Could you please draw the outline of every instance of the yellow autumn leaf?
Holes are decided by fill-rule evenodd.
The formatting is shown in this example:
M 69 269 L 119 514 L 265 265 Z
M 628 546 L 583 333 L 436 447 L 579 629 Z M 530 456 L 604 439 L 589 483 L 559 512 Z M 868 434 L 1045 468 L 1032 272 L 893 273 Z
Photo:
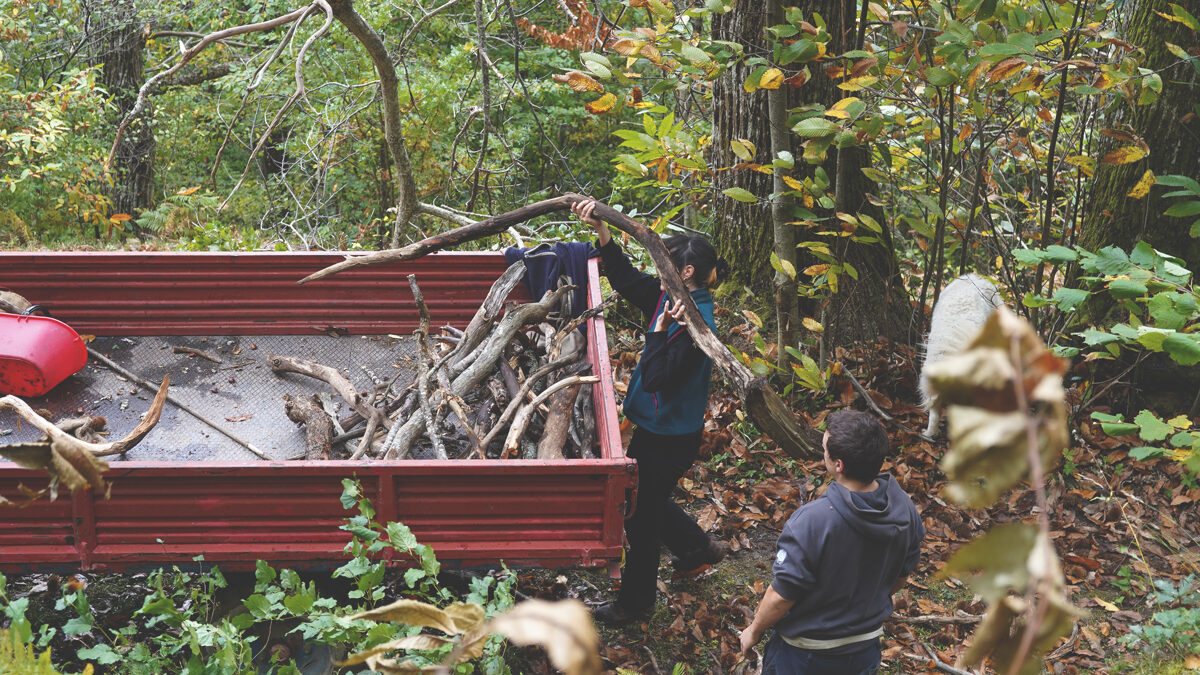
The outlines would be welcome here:
M 626 56 L 636 56 L 640 47 L 644 43 L 628 38 L 622 38 L 614 42 L 610 48 L 617 53 Z
M 863 76 L 846 81 L 837 85 L 839 89 L 852 92 L 860 91 L 870 86 L 879 80 L 874 76 Z
M 847 109 L 852 105 L 861 100 L 855 97 L 848 97 L 841 99 L 824 113 L 827 116 L 842 119 L 849 119 L 850 115 Z
M 743 315 L 752 323 L 757 327 L 762 329 L 763 325 L 762 319 L 756 314 L 752 311 L 748 310 L 742 310 Z
M 730 143 L 733 153 L 739 158 L 744 161 L 750 161 L 756 153 L 756 147 L 751 141 L 744 139 L 733 139 Z
M 572 90 L 582 92 L 590 91 L 595 92 L 603 92 L 604 88 L 602 84 L 590 76 L 579 71 L 572 70 L 564 74 L 556 74 L 552 76 L 554 80 L 568 85 Z
M 1129 198 L 1140 199 L 1147 195 L 1152 185 L 1156 182 L 1154 174 L 1152 170 L 1147 169 L 1143 175 L 1127 195 Z
M 817 321 L 809 317 L 804 317 L 802 321 L 805 328 L 813 332 L 820 333 L 824 331 L 823 325 Z
M 807 267 L 803 272 L 804 274 L 810 276 L 816 276 L 821 274 L 828 270 L 829 266 L 828 264 L 817 264 Z
M 1095 602 L 1100 606 L 1106 610 L 1110 612 L 1115 612 L 1119 611 L 1119 607 L 1116 605 L 1103 599 L 1098 597 L 1094 597 Z
M 789 187 L 794 190 L 803 192 L 805 189 L 802 183 L 796 179 L 785 174 L 782 178 L 783 182 Z
M 1008 93 L 1012 94 L 1029 91 L 1041 86 L 1044 80 L 1044 75 L 1039 69 L 1034 68 L 1031 73 L 1017 83 Z
M 122 222 L 126 222 L 131 220 L 132 218 L 129 214 L 121 213 L 110 215 L 110 221 Z
M 889 21 L 890 19 L 888 12 L 880 5 L 874 2 L 868 2 L 868 12 L 880 21 Z
M 1027 64 L 1022 58 L 1012 57 L 1003 60 L 996 64 L 988 73 L 988 80 L 993 83 L 997 82 L 1025 68 Z
M 585 105 L 585 109 L 590 113 L 595 114 L 603 114 L 609 112 L 615 104 L 617 99 L 612 93 L 605 93 L 603 96 Z
M 959 134 L 957 135 L 957 139 L 961 144 L 974 131 L 973 125 L 967 123 L 961 128 Z
M 783 74 L 781 70 L 777 68 L 770 68 L 761 75 L 759 82 L 759 89 L 778 90 L 783 83 Z
M 197 186 L 193 187 L 179 190 L 176 194 L 180 196 L 187 196 L 192 194 L 199 190 L 201 186 Z
M 1146 157 L 1149 153 L 1148 148 L 1135 145 L 1122 147 L 1108 153 L 1101 159 L 1101 163 L 1112 165 L 1120 165 L 1134 162 Z

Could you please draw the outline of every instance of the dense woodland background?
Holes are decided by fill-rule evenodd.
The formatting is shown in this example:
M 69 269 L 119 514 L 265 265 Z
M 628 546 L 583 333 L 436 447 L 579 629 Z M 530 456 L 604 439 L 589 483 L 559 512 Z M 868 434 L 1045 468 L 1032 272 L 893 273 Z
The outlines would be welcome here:
M 971 0 L 961 2 L 813 0 L 792 7 L 782 0 L 462 0 L 407 2 L 0 0 L 0 245 L 16 249 L 308 250 L 389 248 L 569 191 L 593 195 L 661 231 L 697 231 L 709 235 L 733 265 L 734 279 L 720 289 L 723 336 L 747 367 L 770 378 L 798 412 L 819 421 L 824 407 L 854 399 L 849 380 L 867 385 L 875 402 L 914 413 L 915 354 L 940 287 L 967 270 L 997 279 L 1009 304 L 1057 355 L 1070 359 L 1064 398 L 1071 436 L 1065 467 L 1050 478 L 1070 487 L 1083 456 L 1110 468 L 1114 486 L 1121 471 L 1165 470 L 1168 509 L 1195 509 L 1200 460 L 1197 296 L 1191 275 L 1200 265 L 1200 7 L 1190 0 Z M 1179 582 L 1159 609 L 1185 612 L 1169 630 L 1150 608 L 1122 631 L 1171 650 L 1152 667 L 1196 658 L 1200 603 L 1181 586 L 1197 564 L 1176 554 L 1166 576 Z M 583 237 L 576 223 L 559 219 L 529 221 L 478 247 Z M 1099 574 L 1155 588 L 1155 566 L 1131 554 L 1131 564 Z

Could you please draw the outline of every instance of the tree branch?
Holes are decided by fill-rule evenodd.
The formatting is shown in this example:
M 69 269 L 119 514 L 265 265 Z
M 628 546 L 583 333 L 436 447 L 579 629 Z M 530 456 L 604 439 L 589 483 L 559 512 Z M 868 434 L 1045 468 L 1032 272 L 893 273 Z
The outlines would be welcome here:
M 661 238 L 651 229 L 607 205 L 597 203 L 594 216 L 631 235 L 641 243 L 655 263 L 658 272 L 672 297 L 683 303 L 687 320 L 687 329 L 696 343 L 733 386 L 760 430 L 768 434 L 789 454 L 798 458 L 816 459 L 821 452 L 809 433 L 774 391 L 765 377 L 756 375 L 737 359 L 714 334 L 700 315 Z M 299 280 L 301 284 L 320 279 L 351 268 L 383 262 L 397 262 L 419 258 L 432 252 L 498 233 L 510 226 L 542 215 L 570 209 L 571 205 L 586 198 L 579 194 L 569 193 L 562 196 L 545 200 L 419 241 L 404 247 L 351 257 Z

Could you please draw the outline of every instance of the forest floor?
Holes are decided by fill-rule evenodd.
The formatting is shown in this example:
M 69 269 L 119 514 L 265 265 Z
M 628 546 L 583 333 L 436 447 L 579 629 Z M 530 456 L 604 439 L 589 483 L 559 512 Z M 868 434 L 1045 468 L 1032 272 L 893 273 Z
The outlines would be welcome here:
M 1160 608 L 1150 597 L 1155 582 L 1177 582 L 1200 570 L 1200 489 L 1174 460 L 1132 461 L 1126 443 L 1106 436 L 1089 422 L 1077 427 L 1065 464 L 1047 484 L 1053 540 L 1062 563 L 1070 599 L 1084 613 L 1071 634 L 1046 656 L 1046 673 L 1180 673 L 1200 671 L 1200 658 L 1187 653 L 1200 646 L 1194 630 L 1184 629 L 1166 642 L 1175 648 L 1161 653 L 1146 645 L 1123 645 L 1131 626 L 1146 625 Z M 736 399 L 715 391 L 699 463 L 676 491 L 676 497 L 712 535 L 731 545 L 730 557 L 696 579 L 673 580 L 665 552 L 660 572 L 659 599 L 652 616 L 620 628 L 600 627 L 605 665 L 620 673 L 754 673 L 757 659 L 744 662 L 738 657 L 738 634 L 749 621 L 770 579 L 770 565 L 781 526 L 797 507 L 820 494 L 827 478 L 822 461 L 800 462 L 787 456 L 743 420 Z M 946 446 L 919 437 L 926 418 L 913 401 L 915 370 L 896 350 L 877 349 L 842 355 L 844 365 L 856 372 L 877 405 L 896 419 L 887 426 L 894 453 L 884 467 L 914 499 L 928 531 L 919 568 L 896 598 L 895 617 L 885 625 L 883 673 L 934 672 L 931 657 L 950 667 L 964 653 L 985 607 L 963 579 L 935 576 L 953 552 L 998 523 L 1036 519 L 1035 495 L 1028 487 L 1014 490 L 991 510 L 966 510 L 947 503 L 939 496 L 946 480 L 937 466 Z M 531 596 L 575 596 L 594 606 L 612 597 L 617 584 L 601 572 L 566 570 L 523 572 L 519 589 Z M 832 409 L 863 405 L 847 382 L 832 384 L 837 392 L 806 417 L 814 429 Z M 1077 404 L 1077 392 L 1067 394 Z

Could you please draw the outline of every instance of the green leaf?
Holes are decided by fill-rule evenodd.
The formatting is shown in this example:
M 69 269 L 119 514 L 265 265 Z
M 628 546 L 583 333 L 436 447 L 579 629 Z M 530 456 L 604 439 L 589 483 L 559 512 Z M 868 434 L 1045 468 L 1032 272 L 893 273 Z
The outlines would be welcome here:
M 254 594 L 243 600 L 243 604 L 252 615 L 259 619 L 264 619 L 271 616 L 271 603 L 263 594 Z
M 1030 53 L 1020 45 L 1008 43 L 992 43 L 984 46 L 980 49 L 980 54 L 986 57 L 1002 57 L 1021 56 Z
M 954 84 L 958 79 L 956 74 L 944 68 L 934 66 L 925 69 L 925 79 L 931 84 L 939 87 L 948 86 Z
M 1190 201 L 1175 204 L 1165 211 L 1164 215 L 1171 217 L 1186 217 L 1200 214 L 1200 201 Z
M 93 621 L 90 616 L 84 617 L 77 616 L 69 619 L 63 627 L 63 633 L 67 635 L 77 635 L 85 633 L 91 630 L 93 626 Z
M 114 651 L 109 645 L 102 643 L 92 647 L 77 650 L 77 657 L 83 661 L 91 661 L 101 665 L 108 665 L 121 661 L 121 656 Z
M 1092 294 L 1086 290 L 1063 287 L 1056 290 L 1053 296 L 1054 301 L 1059 309 L 1065 312 L 1072 311 Z
M 694 46 L 685 43 L 680 49 L 680 54 L 694 65 L 703 66 L 711 64 L 711 57 L 704 51 Z
M 315 600 L 313 596 L 305 594 L 287 596 L 283 601 L 284 606 L 292 613 L 296 615 L 303 615 L 311 609 Z
M 1162 457 L 1165 453 L 1163 449 L 1154 447 L 1144 446 L 1137 446 L 1129 450 L 1129 455 L 1133 460 L 1143 461 L 1148 459 Z
M 1108 290 L 1113 297 L 1119 299 L 1140 298 L 1148 293 L 1148 288 L 1143 284 L 1137 281 L 1130 279 L 1115 279 L 1108 284 Z
M 722 193 L 729 197 L 738 201 L 748 203 L 757 201 L 757 197 L 745 189 L 737 187 L 724 189 Z
M 1126 273 L 1130 270 L 1132 266 L 1126 253 L 1121 249 L 1113 246 L 1109 246 L 1102 249 L 1095 254 L 1092 261 L 1098 271 L 1104 274 L 1114 276 Z
M 1076 251 L 1070 248 L 1059 245 L 1052 245 L 1045 248 L 1046 260 L 1055 264 L 1062 264 L 1072 262 L 1078 260 L 1078 255 Z
M 1139 437 L 1145 441 L 1162 441 L 1173 431 L 1170 425 L 1165 422 L 1151 411 L 1147 410 L 1143 410 L 1135 417 L 1134 422 L 1140 426 Z
M 1139 431 L 1140 427 L 1136 424 L 1130 423 L 1102 423 L 1101 426 L 1105 433 L 1110 436 L 1121 436 L 1133 434 Z
M 1168 186 L 1185 188 L 1190 193 L 1200 197 L 1200 183 L 1194 179 L 1187 176 L 1170 174 L 1170 175 L 1160 176 L 1156 177 L 1156 183 Z
M 1113 334 L 1095 329 L 1090 328 L 1078 334 L 1083 338 L 1085 344 L 1089 346 L 1101 346 L 1107 344 L 1121 341 L 1121 338 Z
M 793 132 L 802 137 L 809 138 L 817 138 L 831 135 L 839 131 L 841 127 L 837 123 L 818 117 L 812 117 L 800 121 L 796 125 L 792 127 Z
M 1099 412 L 1092 412 L 1090 416 L 1092 419 L 1103 422 L 1124 422 L 1123 415 L 1117 414 L 1110 414 Z
M 406 585 L 410 588 L 415 588 L 416 584 L 422 579 L 426 577 L 426 574 L 424 570 L 419 568 L 408 568 L 404 574 L 404 578 Z
M 1148 311 L 1156 326 L 1162 328 L 1176 330 L 1182 330 L 1190 317 L 1190 313 L 1185 313 L 1179 309 L 1182 300 L 1187 297 L 1182 294 L 1170 291 L 1165 291 L 1156 294 L 1147 302 Z
M 1167 337 L 1163 344 L 1163 348 L 1174 361 L 1185 366 L 1190 366 L 1200 362 L 1200 344 L 1194 334 L 1174 333 Z

